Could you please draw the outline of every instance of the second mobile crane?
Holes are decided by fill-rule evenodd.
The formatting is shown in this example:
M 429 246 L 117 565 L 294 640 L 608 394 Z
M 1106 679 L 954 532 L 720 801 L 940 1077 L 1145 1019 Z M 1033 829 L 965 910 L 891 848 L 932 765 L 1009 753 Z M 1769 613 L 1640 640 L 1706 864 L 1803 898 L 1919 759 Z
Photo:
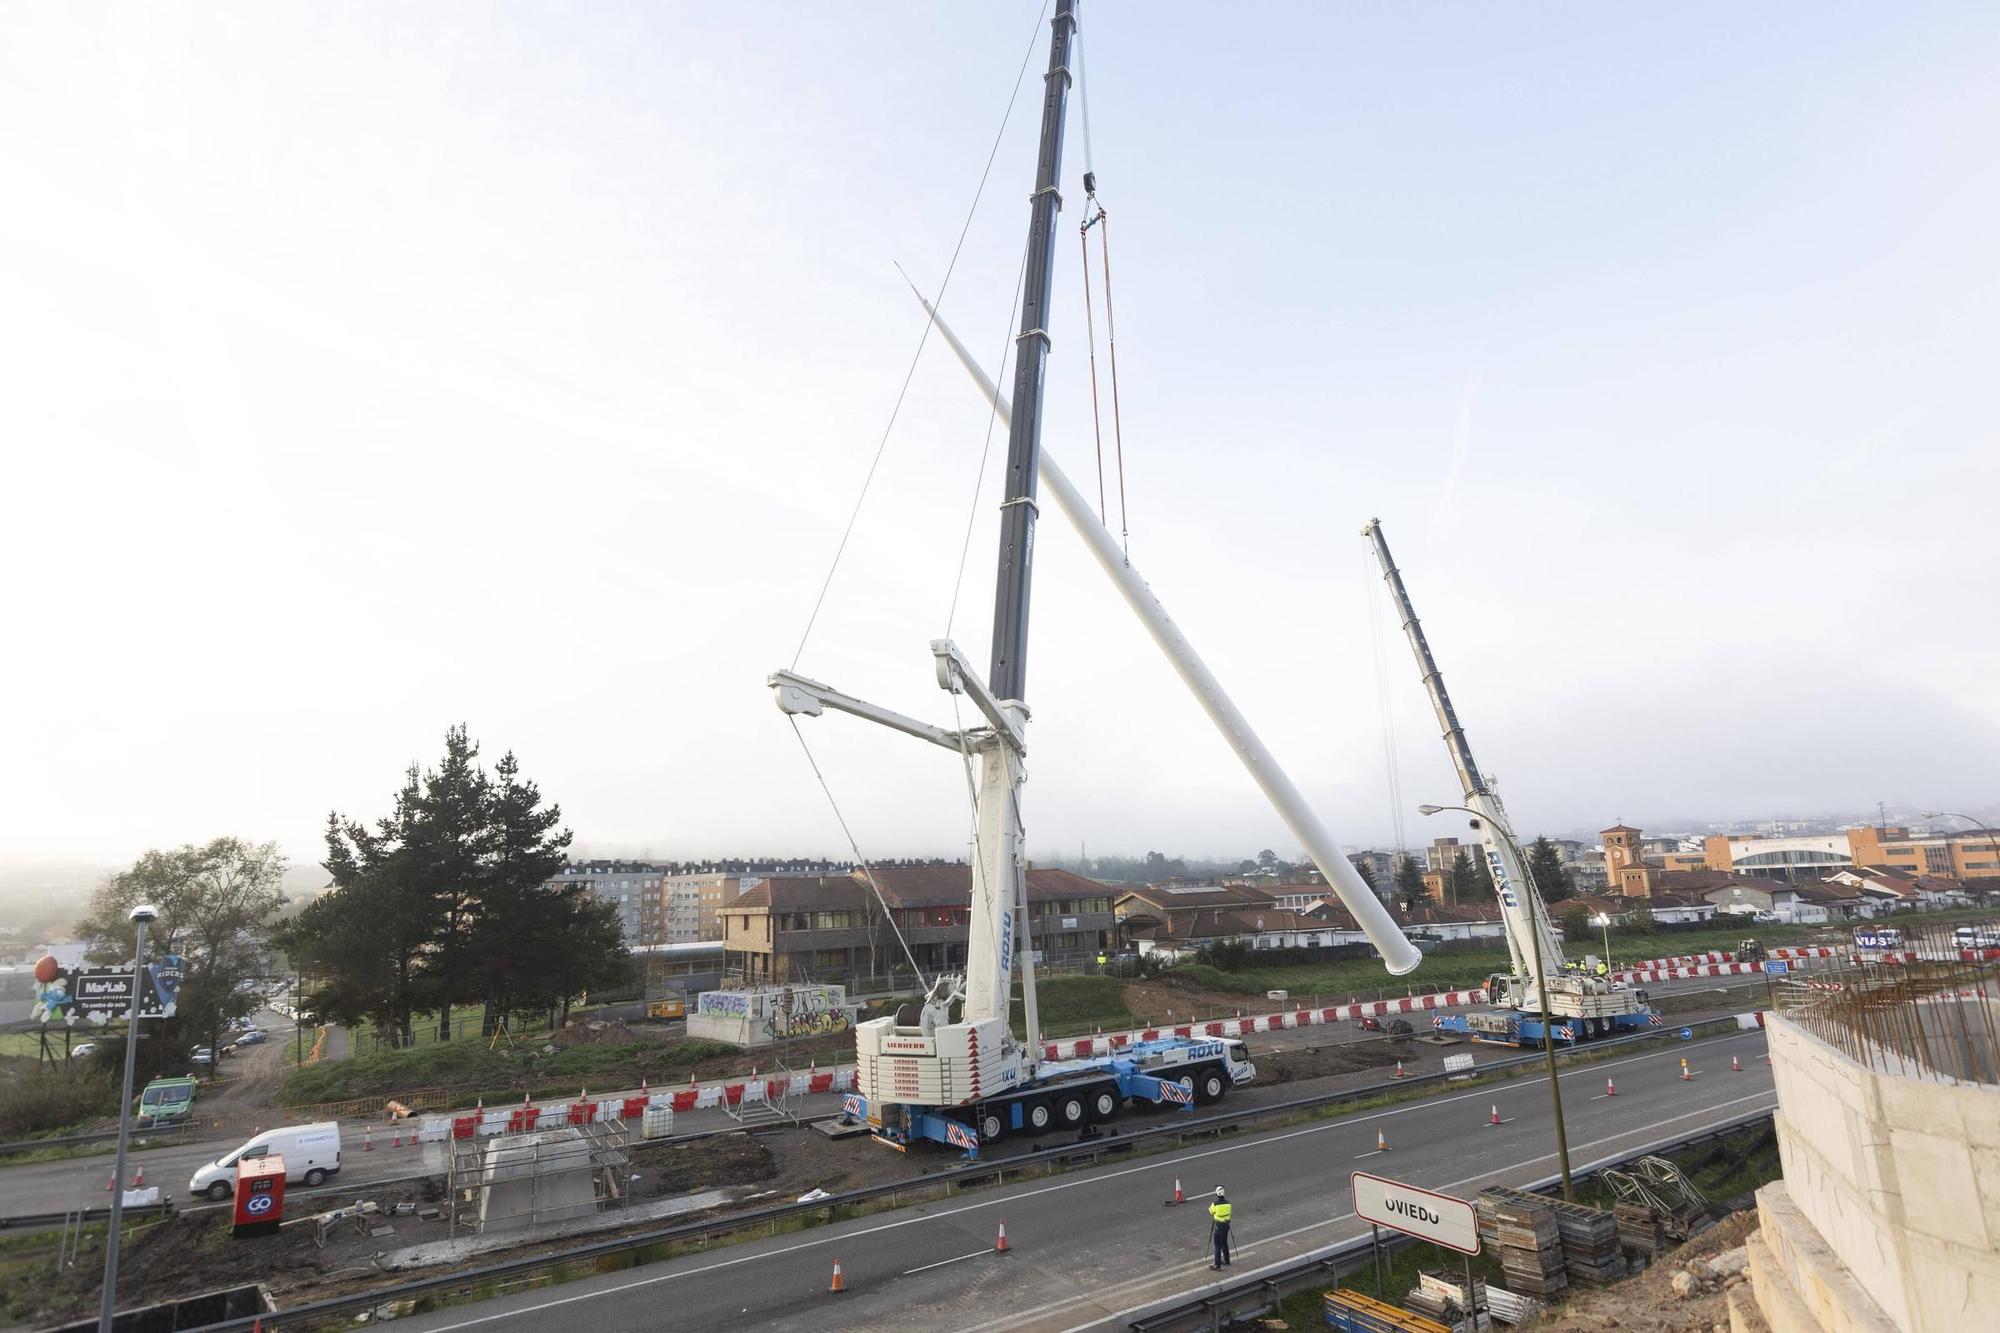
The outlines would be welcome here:
M 1488 1010 L 1442 1016 L 1433 1021 L 1441 1030 L 1464 1032 L 1475 1040 L 1517 1045 L 1541 1044 L 1546 1025 L 1557 1042 L 1578 1043 L 1617 1032 L 1660 1025 L 1645 993 L 1611 979 L 1568 969 L 1560 942 L 1548 923 L 1546 901 L 1532 881 L 1502 803 L 1478 767 L 1377 519 L 1370 519 L 1361 532 L 1371 544 L 1419 668 L 1464 794 L 1463 802 L 1480 837 L 1484 860 L 1499 901 L 1511 963 L 1508 974 L 1494 973 L 1487 980 Z

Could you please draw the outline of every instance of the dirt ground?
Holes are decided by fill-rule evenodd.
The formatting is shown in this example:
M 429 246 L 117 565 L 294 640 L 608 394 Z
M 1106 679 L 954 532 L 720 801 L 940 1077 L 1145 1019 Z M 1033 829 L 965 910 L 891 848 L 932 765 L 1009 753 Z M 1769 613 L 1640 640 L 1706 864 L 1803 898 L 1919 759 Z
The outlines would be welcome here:
M 1570 1288 L 1574 1294 L 1531 1326 L 1538 1333 L 1599 1333 L 1610 1328 L 1632 1333 L 1705 1333 L 1730 1327 L 1725 1293 L 1721 1291 L 1686 1300 L 1674 1296 L 1670 1285 L 1673 1274 L 1691 1259 L 1706 1258 L 1741 1246 L 1758 1225 L 1755 1210 L 1743 1210 L 1732 1215 L 1660 1257 L 1641 1274 L 1604 1289 Z

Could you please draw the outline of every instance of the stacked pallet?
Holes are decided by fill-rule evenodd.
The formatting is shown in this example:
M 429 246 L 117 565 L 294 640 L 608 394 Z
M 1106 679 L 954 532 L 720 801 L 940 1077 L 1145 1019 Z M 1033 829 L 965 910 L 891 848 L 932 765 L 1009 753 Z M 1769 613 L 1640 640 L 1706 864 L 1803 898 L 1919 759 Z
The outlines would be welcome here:
M 1347 1289 L 1334 1289 L 1323 1292 L 1323 1309 L 1326 1326 L 1344 1333 L 1452 1333 L 1448 1326 L 1416 1313 L 1407 1311 Z
M 1539 1196 L 1492 1187 L 1479 1193 L 1476 1204 L 1481 1240 L 1498 1251 L 1503 1273 L 1511 1289 L 1541 1297 L 1568 1286 L 1559 1224 L 1552 1202 Z
M 1662 1252 L 1667 1245 L 1664 1221 L 1658 1212 L 1649 1206 L 1642 1204 L 1619 1202 L 1613 1208 L 1621 1245 L 1628 1251 L 1649 1258 Z
M 1620 1249 L 1617 1221 L 1611 1212 L 1574 1203 L 1555 1203 L 1566 1273 L 1575 1279 L 1602 1286 L 1626 1276 L 1627 1267 Z

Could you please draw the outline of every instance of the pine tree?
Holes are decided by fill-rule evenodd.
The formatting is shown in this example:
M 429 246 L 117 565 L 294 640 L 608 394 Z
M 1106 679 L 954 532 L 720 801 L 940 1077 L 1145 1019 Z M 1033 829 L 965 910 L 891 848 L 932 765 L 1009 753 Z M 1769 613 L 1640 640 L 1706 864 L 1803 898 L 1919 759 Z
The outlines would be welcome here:
M 1476 893 L 1478 877 L 1472 859 L 1465 850 L 1455 852 L 1447 877 L 1447 888 L 1451 905 L 1455 906 Z
M 1540 891 L 1544 901 L 1554 902 L 1573 896 L 1574 890 L 1568 871 L 1554 845 L 1544 836 L 1538 836 L 1529 847 L 1527 870 L 1536 888 Z
M 1420 868 L 1412 856 L 1403 852 L 1396 863 L 1395 881 L 1397 896 L 1405 911 L 1412 911 L 1427 895 Z

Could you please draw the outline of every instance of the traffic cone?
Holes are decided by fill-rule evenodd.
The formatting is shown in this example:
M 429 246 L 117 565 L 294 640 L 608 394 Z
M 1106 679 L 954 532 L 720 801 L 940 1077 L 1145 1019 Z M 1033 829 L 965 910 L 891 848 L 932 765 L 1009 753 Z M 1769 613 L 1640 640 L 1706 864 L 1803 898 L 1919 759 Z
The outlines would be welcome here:
M 105 1192 L 114 1192 L 116 1187 L 117 1176 L 115 1172 L 108 1176 Z
M 145 1180 L 143 1162 L 137 1165 L 132 1186 L 133 1190 L 137 1190 L 145 1188 Z
M 1492 1104 L 1490 1110 L 1489 1125 L 1497 1127 L 1501 1125 L 1502 1121 L 1497 1108 L 1497 1104 Z
M 1681 1060 L 1681 1081 L 1692 1081 L 1692 1074 L 1689 1068 L 1687 1059 L 1684 1056 Z
M 1404 1067 L 1403 1062 L 1399 1059 L 1396 1066 L 1396 1072 L 1394 1077 L 1399 1079 L 1407 1077 Z
M 1389 1151 L 1384 1131 L 1378 1129 L 1378 1139 L 1376 1151 L 1381 1152 Z
M 846 1290 L 844 1278 L 839 1260 L 835 1258 L 833 1262 L 833 1268 L 831 1282 L 829 1289 L 829 1293 L 841 1293 Z
M 1606 1090 L 1605 1096 L 1609 1097 L 1618 1095 L 1615 1087 L 1615 1083 L 1612 1078 L 1607 1077 Z
M 368 1126 L 364 1126 L 364 1151 L 372 1151 L 372 1127 Z
M 1166 1202 L 1169 1206 L 1184 1204 L 1185 1199 L 1180 1178 L 1176 1176 L 1172 1198 Z
M 995 1252 L 1007 1252 L 1010 1248 L 1005 1229 L 1004 1218 L 999 1223 L 998 1234 L 995 1248 Z
M 1741 1072 L 1742 1068 L 1739 1057 L 1733 1054 L 1732 1057 L 1731 1067 L 1733 1072 Z
M 400 1148 L 402 1145 L 402 1136 L 400 1130 L 400 1121 L 393 1122 L 392 1148 Z

